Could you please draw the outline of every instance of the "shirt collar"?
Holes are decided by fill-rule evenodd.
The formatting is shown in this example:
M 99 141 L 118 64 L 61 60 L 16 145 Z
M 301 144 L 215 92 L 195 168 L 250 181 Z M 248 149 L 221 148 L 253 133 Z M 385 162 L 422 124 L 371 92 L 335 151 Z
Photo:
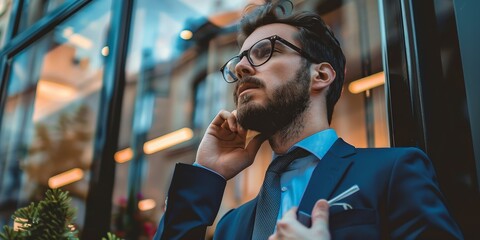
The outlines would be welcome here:
M 334 143 L 338 138 L 338 137 L 334 129 L 328 127 L 328 129 L 320 131 L 305 138 L 293 145 L 287 152 L 291 151 L 298 147 L 300 147 L 308 151 L 319 159 L 322 159 Z M 273 159 L 279 156 L 273 152 Z

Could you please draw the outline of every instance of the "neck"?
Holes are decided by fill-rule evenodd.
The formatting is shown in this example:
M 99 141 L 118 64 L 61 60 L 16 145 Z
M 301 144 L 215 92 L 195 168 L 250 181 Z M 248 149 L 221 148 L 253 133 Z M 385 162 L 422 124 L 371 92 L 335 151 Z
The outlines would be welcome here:
M 294 144 L 315 133 L 329 128 L 327 121 L 323 121 L 317 117 L 313 116 L 307 110 L 296 118 L 288 125 L 282 129 L 275 133 L 269 138 L 269 142 L 272 149 L 276 154 L 285 154 Z

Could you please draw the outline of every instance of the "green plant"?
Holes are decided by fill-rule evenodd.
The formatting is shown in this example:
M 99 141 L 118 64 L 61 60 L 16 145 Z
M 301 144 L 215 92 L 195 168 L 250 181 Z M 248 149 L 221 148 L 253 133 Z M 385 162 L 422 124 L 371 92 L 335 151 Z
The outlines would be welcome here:
M 17 225 L 17 232 L 14 228 L 7 226 L 3 227 L 5 233 L 0 233 L 0 238 L 6 240 L 24 240 L 36 239 L 34 240 L 62 239 L 75 240 L 77 233 L 72 222 L 74 219 L 75 211 L 70 205 L 71 198 L 68 196 L 68 192 L 65 192 L 59 189 L 48 189 L 45 195 L 45 198 L 38 203 L 32 203 L 26 207 L 16 210 L 12 216 L 12 218 Z
M 63 191 L 59 189 L 49 189 L 45 194 L 45 198 L 37 203 L 32 203 L 26 207 L 16 210 L 12 216 L 12 218 L 17 225 L 17 230 L 9 226 L 3 226 L 3 233 L 0 233 L 0 239 L 5 240 L 79 240 L 77 236 L 78 232 L 73 225 L 73 221 L 75 218 L 75 209 L 72 208 L 70 203 L 71 201 L 68 191 Z M 108 233 L 106 239 L 102 237 L 102 240 L 121 240 L 117 237 L 114 234 Z
M 102 238 L 102 240 L 121 240 L 123 239 L 119 238 L 115 235 L 109 232 L 108 234 L 107 232 L 107 238 Z

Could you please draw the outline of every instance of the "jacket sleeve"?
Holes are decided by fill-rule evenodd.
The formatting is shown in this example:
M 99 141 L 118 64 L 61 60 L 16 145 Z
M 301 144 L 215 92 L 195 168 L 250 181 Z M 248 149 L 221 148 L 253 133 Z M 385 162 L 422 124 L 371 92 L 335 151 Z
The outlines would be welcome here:
M 206 227 L 212 225 L 219 210 L 224 190 L 227 182 L 219 175 L 206 169 L 190 165 L 180 163 L 176 165 L 171 184 L 169 190 L 166 211 L 160 223 L 156 234 L 153 240 L 167 239 L 171 240 L 176 239 L 205 239 Z
M 438 185 L 433 167 L 431 162 L 423 152 L 415 148 L 408 148 L 405 154 L 399 154 L 393 166 L 388 188 L 387 199 L 387 207 L 389 222 L 389 226 L 392 239 L 463 239 L 461 231 L 449 213 Z

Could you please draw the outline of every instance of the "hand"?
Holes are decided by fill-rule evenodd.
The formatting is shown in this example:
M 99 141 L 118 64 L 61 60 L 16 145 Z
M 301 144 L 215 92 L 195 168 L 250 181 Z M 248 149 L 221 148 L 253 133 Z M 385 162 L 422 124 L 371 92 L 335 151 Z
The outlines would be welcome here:
M 329 206 L 326 200 L 321 200 L 317 201 L 312 211 L 312 224 L 311 228 L 308 228 L 303 225 L 296 219 L 296 215 L 297 209 L 293 208 L 287 212 L 281 220 L 277 222 L 277 228 L 275 233 L 270 236 L 268 240 L 292 240 L 297 239 L 307 240 L 311 239 L 320 240 L 330 240 L 330 235 L 328 227 L 328 222 Z
M 231 179 L 240 172 L 252 164 L 257 152 L 261 145 L 266 139 L 262 134 L 256 136 L 246 145 L 247 130 L 243 129 L 237 122 L 236 111 L 230 112 L 221 110 L 213 120 L 207 129 L 199 147 L 196 158 L 196 162 L 203 166 L 208 168 L 222 175 L 227 180 Z

